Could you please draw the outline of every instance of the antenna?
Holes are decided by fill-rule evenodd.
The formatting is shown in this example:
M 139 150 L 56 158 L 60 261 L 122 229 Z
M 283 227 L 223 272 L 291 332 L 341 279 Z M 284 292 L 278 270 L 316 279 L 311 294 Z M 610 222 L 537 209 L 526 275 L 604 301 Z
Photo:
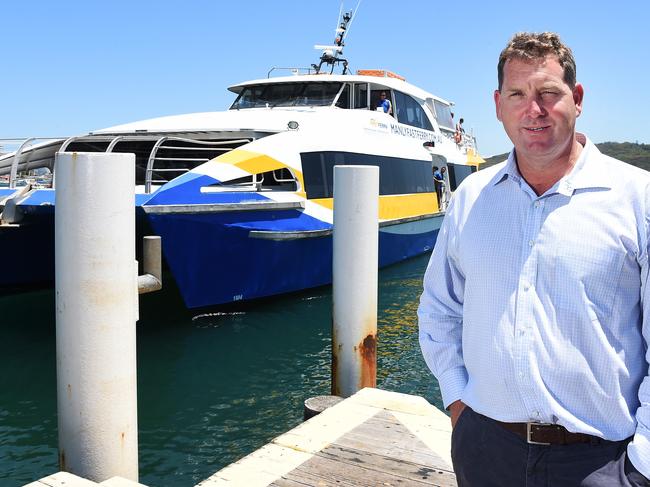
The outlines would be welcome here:
M 345 12 L 343 9 L 343 1 L 341 4 L 339 13 L 338 26 L 335 30 L 335 39 L 333 45 L 319 45 L 313 46 L 317 49 L 322 50 L 320 61 L 318 65 L 312 63 L 312 66 L 315 70 L 316 74 L 319 74 L 323 64 L 331 66 L 330 74 L 332 74 L 336 65 L 342 62 L 343 66 L 342 74 L 347 74 L 348 64 L 347 60 L 338 56 L 343 54 L 343 50 L 345 43 L 345 38 L 349 30 L 350 25 L 358 10 L 361 0 L 359 0 L 354 11 Z

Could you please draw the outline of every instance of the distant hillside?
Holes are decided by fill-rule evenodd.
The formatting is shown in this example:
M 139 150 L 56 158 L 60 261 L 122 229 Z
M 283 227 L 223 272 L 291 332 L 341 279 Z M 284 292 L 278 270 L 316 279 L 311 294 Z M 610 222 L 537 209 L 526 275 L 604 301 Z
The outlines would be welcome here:
M 600 151 L 605 154 L 646 170 L 650 170 L 650 144 L 643 144 L 626 142 L 622 143 L 616 142 L 606 142 L 596 144 Z M 485 168 L 507 159 L 508 153 L 503 154 L 496 155 L 486 159 L 486 163 L 480 167 Z

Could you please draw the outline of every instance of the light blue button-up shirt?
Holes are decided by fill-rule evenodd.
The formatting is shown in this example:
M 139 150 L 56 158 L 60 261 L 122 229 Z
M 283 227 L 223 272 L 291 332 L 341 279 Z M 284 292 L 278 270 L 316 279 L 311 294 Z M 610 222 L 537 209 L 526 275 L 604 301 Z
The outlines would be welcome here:
M 520 174 L 512 152 L 506 162 L 471 175 L 456 191 L 444 220 L 424 280 L 424 289 L 419 308 L 420 342 L 425 360 L 439 382 L 445 407 L 459 399 L 478 412 L 500 421 L 558 423 L 571 431 L 585 433 L 616 441 L 635 435 L 627 450 L 632 462 L 641 473 L 650 478 L 650 388 L 648 344 L 650 340 L 650 292 L 647 287 L 650 210 L 650 173 L 605 156 L 588 139 L 573 170 L 544 194 L 538 197 Z

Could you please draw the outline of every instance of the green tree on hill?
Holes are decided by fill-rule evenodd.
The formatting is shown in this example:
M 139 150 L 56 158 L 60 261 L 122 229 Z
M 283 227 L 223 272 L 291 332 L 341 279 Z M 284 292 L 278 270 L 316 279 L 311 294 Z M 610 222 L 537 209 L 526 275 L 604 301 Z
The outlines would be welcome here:
M 650 171 L 650 144 L 643 144 L 627 142 L 606 142 L 596 144 L 600 151 L 605 154 L 643 169 Z M 485 168 L 507 159 L 508 153 L 496 155 L 486 159 L 486 163 L 480 167 Z

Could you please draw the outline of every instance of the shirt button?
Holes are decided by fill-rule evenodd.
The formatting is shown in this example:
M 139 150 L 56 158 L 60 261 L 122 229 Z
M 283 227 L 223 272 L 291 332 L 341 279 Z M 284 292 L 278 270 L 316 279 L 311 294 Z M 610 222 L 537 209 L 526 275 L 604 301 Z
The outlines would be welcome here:
M 534 243 L 534 241 L 533 240 L 529 240 L 528 245 L 530 246 L 528 247 L 533 247 Z
M 524 373 L 523 372 L 519 372 L 518 375 L 521 379 L 522 378 L 524 377 Z
M 520 336 L 521 336 L 525 335 L 525 331 L 523 330 L 519 330 L 519 332 L 518 332 Z
M 537 208 L 541 207 L 540 206 L 540 202 L 539 201 L 535 201 L 534 203 L 534 207 Z

